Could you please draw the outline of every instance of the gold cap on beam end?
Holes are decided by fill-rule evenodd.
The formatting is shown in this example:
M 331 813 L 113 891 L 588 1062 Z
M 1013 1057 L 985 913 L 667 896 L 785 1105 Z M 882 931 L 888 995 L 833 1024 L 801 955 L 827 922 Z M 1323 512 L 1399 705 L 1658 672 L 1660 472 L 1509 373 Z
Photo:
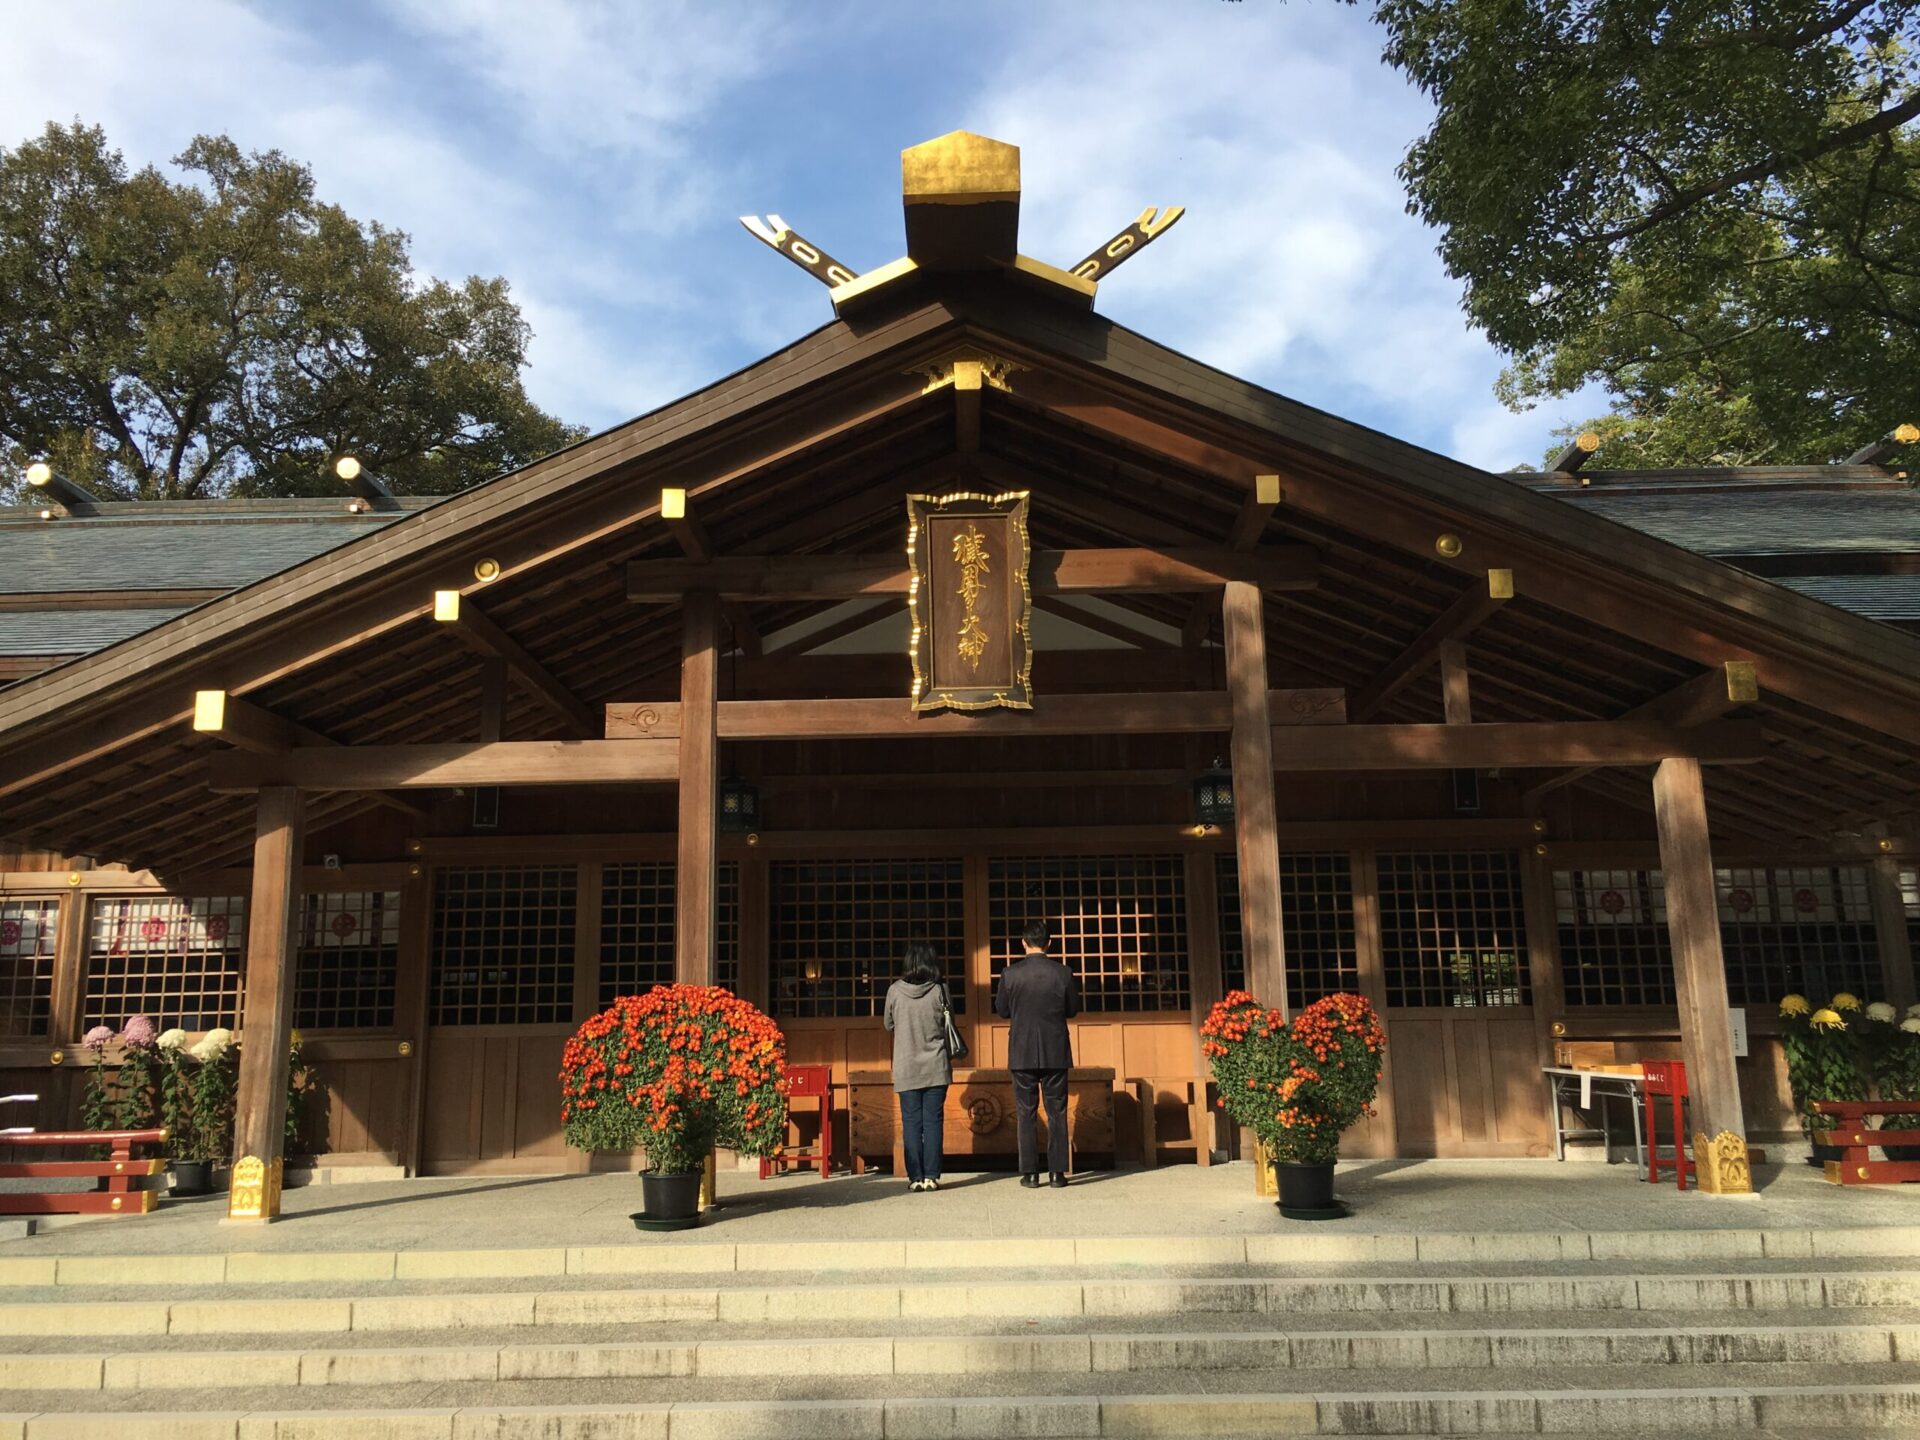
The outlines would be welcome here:
M 1727 661 L 1724 666 L 1728 700 L 1737 703 L 1754 703 L 1760 698 L 1756 664 L 1750 661 Z
M 1255 495 L 1256 503 L 1264 505 L 1277 505 L 1283 499 L 1284 493 L 1281 482 L 1281 477 L 1277 474 L 1264 474 L 1255 476 Z
M 663 489 L 661 493 L 660 511 L 662 520 L 683 520 L 687 514 L 687 492 L 684 488 L 669 487 Z
M 193 730 L 200 732 L 217 732 L 224 728 L 224 711 L 226 691 L 218 689 L 195 691 L 193 722 Z
M 358 478 L 362 472 L 361 462 L 354 455 L 343 455 L 336 462 L 334 466 L 335 473 L 341 480 L 350 482 Z
M 461 592 L 457 590 L 435 590 L 433 600 L 433 618 L 440 622 L 454 622 L 460 619 Z
M 1904 422 L 1895 428 L 1892 434 L 1892 438 L 1902 444 L 1912 444 L 1920 441 L 1920 427 L 1910 422 Z
M 25 477 L 28 484 L 38 487 L 43 487 L 50 483 L 53 473 L 50 465 L 44 461 L 36 461 L 29 465 L 25 473 Z
M 1489 597 L 1496 599 L 1512 599 L 1515 594 L 1513 570 L 1506 568 L 1496 568 L 1488 570 Z
M 1581 432 L 1576 438 L 1574 444 L 1582 451 L 1592 455 L 1599 448 L 1601 441 L 1600 436 L 1595 432 L 1590 430 Z

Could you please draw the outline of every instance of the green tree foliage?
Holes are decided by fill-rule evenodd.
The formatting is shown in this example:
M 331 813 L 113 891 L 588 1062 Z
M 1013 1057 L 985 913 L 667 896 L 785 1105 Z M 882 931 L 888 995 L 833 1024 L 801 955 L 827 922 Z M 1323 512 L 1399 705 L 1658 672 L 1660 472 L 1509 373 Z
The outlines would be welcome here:
M 0 157 L 0 443 L 16 462 L 43 455 L 94 494 L 127 499 L 341 493 L 330 459 L 349 451 L 401 493 L 447 493 L 525 463 L 577 437 L 530 401 L 519 382 L 530 332 L 501 279 L 417 280 L 410 270 L 407 237 L 317 200 L 309 169 L 277 152 L 245 154 L 227 137 L 197 137 L 175 161 L 189 176 L 177 181 L 150 167 L 131 173 L 101 129 L 57 125 Z
M 1598 380 L 1615 396 L 1613 414 L 1597 422 L 1603 465 L 1820 462 L 1838 458 L 1920 414 L 1920 147 L 1909 127 L 1920 113 L 1915 0 L 1673 0 L 1378 0 L 1373 12 L 1387 32 L 1386 57 L 1435 100 L 1437 116 L 1402 164 L 1412 212 L 1441 229 L 1443 261 L 1465 284 L 1466 311 L 1515 361 L 1502 382 L 1503 397 L 1518 406 Z

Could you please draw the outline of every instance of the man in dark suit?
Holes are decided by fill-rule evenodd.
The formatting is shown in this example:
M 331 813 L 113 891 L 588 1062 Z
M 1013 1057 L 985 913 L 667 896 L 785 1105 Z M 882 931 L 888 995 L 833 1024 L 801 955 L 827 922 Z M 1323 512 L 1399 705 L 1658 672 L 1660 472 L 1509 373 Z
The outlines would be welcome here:
M 1067 1020 L 1081 1012 L 1079 984 L 1072 972 L 1047 954 L 1052 932 L 1045 921 L 1034 921 L 1023 930 L 1024 955 L 1005 968 L 995 1002 L 995 1013 L 1011 1022 L 1008 1052 L 1016 1110 L 1021 1183 L 1029 1188 L 1040 1185 L 1036 1124 L 1037 1099 L 1044 1096 L 1048 1130 L 1048 1169 L 1053 1187 L 1065 1187 L 1069 1162 L 1067 1079 L 1072 1060 Z

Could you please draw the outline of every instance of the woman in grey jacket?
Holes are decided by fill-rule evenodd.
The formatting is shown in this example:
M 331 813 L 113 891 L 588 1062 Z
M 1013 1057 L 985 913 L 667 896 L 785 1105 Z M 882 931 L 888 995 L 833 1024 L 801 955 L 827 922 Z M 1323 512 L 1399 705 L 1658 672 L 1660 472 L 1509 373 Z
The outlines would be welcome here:
M 903 1147 L 910 1191 L 936 1191 L 941 1172 L 944 1104 L 952 1076 L 943 1012 L 950 1007 L 945 986 L 940 981 L 937 954 L 930 945 L 915 942 L 906 949 L 902 977 L 893 983 L 886 996 L 884 1024 L 894 1037 L 892 1077 L 900 1101 Z

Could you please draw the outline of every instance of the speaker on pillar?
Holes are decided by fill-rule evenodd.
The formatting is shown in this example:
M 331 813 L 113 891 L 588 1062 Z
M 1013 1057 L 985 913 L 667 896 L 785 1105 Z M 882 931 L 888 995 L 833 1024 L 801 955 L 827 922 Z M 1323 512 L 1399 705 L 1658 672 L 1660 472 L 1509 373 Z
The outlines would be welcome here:
M 1451 772 L 1453 807 L 1458 814 L 1478 814 L 1481 808 L 1480 781 L 1478 771 L 1471 768 L 1458 768 Z

